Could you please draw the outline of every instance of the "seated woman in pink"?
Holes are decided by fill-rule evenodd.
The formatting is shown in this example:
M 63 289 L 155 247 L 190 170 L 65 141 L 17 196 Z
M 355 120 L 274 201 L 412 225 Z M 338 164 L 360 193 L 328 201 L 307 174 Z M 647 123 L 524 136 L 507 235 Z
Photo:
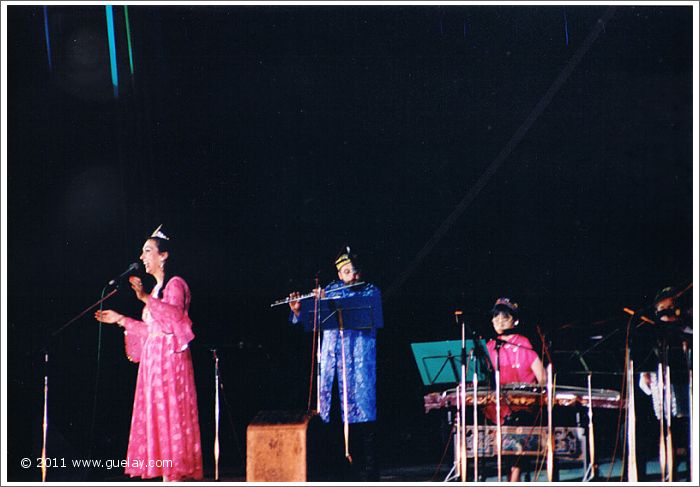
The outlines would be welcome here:
M 497 337 L 487 342 L 487 347 L 491 361 L 495 369 L 499 370 L 501 386 L 516 383 L 527 383 L 544 384 L 546 379 L 545 369 L 541 360 L 528 339 L 524 336 L 513 332 L 519 323 L 518 317 L 519 313 L 519 305 L 507 298 L 500 298 L 495 302 L 492 312 L 492 324 Z M 501 425 L 524 425 L 527 421 L 513 412 L 502 400 L 499 420 Z M 504 460 L 516 460 L 511 466 L 509 480 L 515 482 L 520 480 L 521 468 L 526 464 L 524 456 L 519 457 L 504 457 Z M 496 414 L 495 405 L 489 405 L 485 410 L 485 414 L 489 420 L 496 423 Z
M 194 337 L 188 311 L 191 297 L 188 285 L 181 277 L 169 275 L 166 269 L 170 258 L 169 239 L 159 227 L 145 243 L 140 257 L 146 272 L 155 278 L 156 284 L 150 295 L 145 292 L 140 278 L 132 276 L 129 280 L 137 298 L 145 304 L 141 321 L 130 318 L 112 310 L 96 311 L 95 318 L 102 323 L 115 323 L 124 328 L 127 356 L 131 361 L 139 363 L 125 473 L 133 477 L 149 478 L 162 477 L 163 481 L 196 480 L 203 478 L 201 445 L 196 392 L 191 354 L 188 345 Z

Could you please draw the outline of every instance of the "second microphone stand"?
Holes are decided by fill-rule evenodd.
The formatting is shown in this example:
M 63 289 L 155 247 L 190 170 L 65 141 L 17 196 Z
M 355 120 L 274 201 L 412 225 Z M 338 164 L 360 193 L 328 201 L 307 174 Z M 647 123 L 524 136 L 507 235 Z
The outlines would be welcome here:
M 467 443 L 466 439 L 467 427 L 466 395 L 467 391 L 466 385 L 468 370 L 467 349 L 466 344 L 467 328 L 471 334 L 474 345 L 469 354 L 469 359 L 474 363 L 472 378 L 472 415 L 473 423 L 472 446 L 474 462 L 474 481 L 478 482 L 479 477 L 478 466 L 479 431 L 478 426 L 478 376 L 481 363 L 486 363 L 489 370 L 493 369 L 489 356 L 482 348 L 480 336 L 470 327 L 466 324 L 461 310 L 455 310 L 455 322 L 460 325 L 461 339 L 461 366 L 457 397 L 458 401 L 456 424 L 457 423 L 456 445 L 455 478 L 459 477 L 462 482 L 467 482 Z

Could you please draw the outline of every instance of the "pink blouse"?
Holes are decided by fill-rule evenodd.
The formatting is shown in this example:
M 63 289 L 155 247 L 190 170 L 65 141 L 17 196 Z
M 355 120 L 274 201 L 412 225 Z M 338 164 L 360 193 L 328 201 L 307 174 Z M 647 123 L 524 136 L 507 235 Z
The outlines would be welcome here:
M 501 386 L 516 383 L 538 383 L 537 378 L 532 369 L 532 365 L 539 357 L 536 351 L 534 351 L 530 341 L 520 334 L 510 335 L 508 342 L 502 342 L 497 355 L 496 340 L 488 340 L 487 347 L 494 368 L 498 367 L 500 371 L 500 380 Z M 485 413 L 488 419 L 495 423 L 496 409 L 494 404 L 490 404 L 485 409 Z M 513 412 L 502 399 L 501 404 L 501 425 L 506 416 Z

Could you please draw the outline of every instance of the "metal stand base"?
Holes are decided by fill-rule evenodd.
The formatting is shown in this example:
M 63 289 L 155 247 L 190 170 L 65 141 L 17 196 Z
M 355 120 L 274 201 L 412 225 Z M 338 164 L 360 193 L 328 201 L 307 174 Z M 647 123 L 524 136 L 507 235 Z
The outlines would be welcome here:
M 459 480 L 460 476 L 457 467 L 457 465 L 453 465 L 451 469 L 448 474 L 444 480 L 444 482 L 455 481 Z
M 455 481 L 459 481 L 461 477 L 460 472 L 459 466 L 460 462 L 459 449 L 459 435 L 457 430 L 458 426 L 458 418 L 455 418 L 452 422 L 453 448 L 453 465 L 452 467 L 443 481 L 446 482 Z M 447 420 L 450 421 L 449 415 Z
M 589 464 L 586 468 L 583 476 L 581 480 L 583 482 L 589 482 L 594 481 L 595 477 L 595 468 L 593 464 Z

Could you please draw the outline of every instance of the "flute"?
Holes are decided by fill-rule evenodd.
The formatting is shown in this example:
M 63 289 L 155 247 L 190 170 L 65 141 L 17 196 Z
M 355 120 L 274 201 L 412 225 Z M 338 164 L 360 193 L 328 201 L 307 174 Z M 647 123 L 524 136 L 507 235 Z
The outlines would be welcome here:
M 269 307 L 273 307 L 281 305 L 291 303 L 289 302 L 299 301 L 310 298 L 315 297 L 316 293 L 317 292 L 313 291 L 307 294 L 301 295 L 295 298 L 287 298 L 275 301 Z M 358 282 L 351 284 L 335 288 L 331 291 L 336 291 L 356 286 L 366 284 L 363 282 Z

